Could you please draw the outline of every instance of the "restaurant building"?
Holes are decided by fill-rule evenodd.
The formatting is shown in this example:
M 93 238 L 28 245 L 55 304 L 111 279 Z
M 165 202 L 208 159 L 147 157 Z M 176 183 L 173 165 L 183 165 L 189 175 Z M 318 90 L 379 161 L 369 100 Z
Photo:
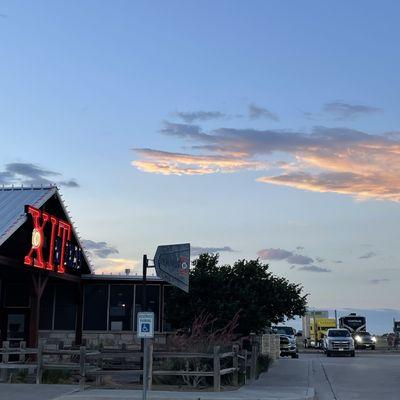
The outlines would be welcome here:
M 57 187 L 50 187 L 14 188 L 0 188 L 0 342 L 7 341 L 16 346 L 23 340 L 31 347 L 37 346 L 39 339 L 53 344 L 62 343 L 65 347 L 84 343 L 90 347 L 113 345 L 123 345 L 134 348 L 140 344 L 135 334 L 136 328 L 136 314 L 142 310 L 142 299 L 143 283 L 141 277 L 127 274 L 123 275 L 97 275 L 93 273 L 90 263 L 61 197 Z M 163 341 L 164 333 L 171 329 L 164 317 L 165 298 L 170 286 L 157 277 L 148 277 L 146 285 L 147 301 L 147 310 L 155 312 L 156 339 Z

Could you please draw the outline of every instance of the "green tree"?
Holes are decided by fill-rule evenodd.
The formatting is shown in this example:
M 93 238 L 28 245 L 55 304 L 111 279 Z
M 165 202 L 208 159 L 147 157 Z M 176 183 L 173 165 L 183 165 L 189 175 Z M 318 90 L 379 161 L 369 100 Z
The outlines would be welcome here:
M 190 273 L 190 293 L 188 294 L 176 288 L 170 290 L 167 297 L 166 310 L 167 318 L 174 328 L 189 328 L 195 318 L 203 313 L 209 313 L 216 318 L 214 329 L 223 327 L 240 311 L 239 325 L 237 329 L 238 333 L 247 334 L 251 331 L 261 331 L 269 322 L 276 323 L 281 322 L 286 318 L 304 315 L 306 308 L 308 295 L 303 293 L 303 288 L 300 284 L 291 283 L 285 278 L 276 276 L 269 272 L 269 266 L 257 260 L 239 260 L 233 266 L 227 265 L 218 265 L 219 256 L 211 254 L 202 254 L 193 263 Z

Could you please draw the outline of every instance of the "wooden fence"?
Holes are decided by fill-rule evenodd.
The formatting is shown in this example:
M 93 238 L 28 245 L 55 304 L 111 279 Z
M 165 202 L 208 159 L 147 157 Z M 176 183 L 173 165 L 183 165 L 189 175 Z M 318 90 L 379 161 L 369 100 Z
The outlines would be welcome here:
M 59 370 L 72 371 L 79 376 L 80 389 L 84 390 L 88 378 L 95 378 L 96 384 L 100 384 L 102 377 L 129 371 L 132 375 L 143 376 L 143 371 L 140 367 L 143 356 L 142 352 L 122 350 L 100 351 L 86 349 L 85 345 L 77 349 L 66 350 L 62 349 L 47 349 L 41 344 L 36 348 L 26 348 L 23 342 L 20 348 L 10 348 L 8 342 L 3 342 L 3 348 L 0 348 L 0 353 L 2 360 L 0 364 L 0 377 L 6 382 L 9 370 L 28 370 L 36 373 L 36 384 L 42 383 L 44 370 Z M 158 376 L 208 377 L 213 379 L 213 391 L 221 391 L 221 377 L 232 374 L 232 385 L 239 385 L 239 375 L 243 374 L 244 382 L 255 379 L 257 362 L 259 351 L 258 346 L 252 345 L 252 351 L 239 351 L 239 346 L 233 345 L 231 351 L 223 352 L 219 346 L 215 346 L 212 353 L 159 352 L 152 351 L 154 346 L 150 345 L 150 362 L 149 387 L 151 387 L 153 377 Z M 165 360 L 168 359 L 180 359 L 185 361 L 186 369 L 171 370 L 153 369 L 156 364 L 155 360 Z M 189 361 L 197 359 L 207 359 L 212 367 L 206 370 L 192 370 L 188 369 Z M 223 363 L 220 361 L 229 359 Z

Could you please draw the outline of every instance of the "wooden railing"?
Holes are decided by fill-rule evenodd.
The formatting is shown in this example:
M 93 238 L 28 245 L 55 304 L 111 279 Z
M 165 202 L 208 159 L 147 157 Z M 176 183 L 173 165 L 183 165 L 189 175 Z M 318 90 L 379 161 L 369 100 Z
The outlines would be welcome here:
M 75 349 L 68 350 L 62 349 L 47 349 L 41 344 L 36 348 L 25 348 L 24 344 L 18 349 L 10 348 L 7 342 L 3 342 L 3 348 L 0 348 L 1 361 L 0 368 L 2 380 L 7 380 L 8 370 L 33 370 L 36 374 L 36 383 L 40 384 L 43 380 L 43 371 L 48 370 L 63 370 L 75 372 L 79 377 L 80 390 L 84 390 L 88 377 L 96 378 L 96 384 L 100 383 L 103 376 L 116 374 L 127 371 L 139 377 L 143 375 L 143 371 L 140 367 L 143 353 L 136 351 L 107 351 L 87 350 L 85 346 Z M 213 352 L 209 353 L 161 352 L 153 352 L 153 346 L 150 344 L 150 387 L 154 376 L 208 377 L 213 379 L 213 391 L 221 391 L 221 377 L 232 374 L 232 384 L 237 386 L 239 382 L 239 374 L 243 373 L 245 384 L 248 379 L 254 380 L 256 376 L 256 369 L 258 354 L 258 347 L 253 345 L 251 353 L 246 350 L 239 352 L 239 346 L 233 345 L 231 351 L 223 352 L 219 346 L 214 347 Z M 160 370 L 154 369 L 154 361 L 163 359 L 182 359 L 186 361 L 197 359 L 206 359 L 210 360 L 208 369 L 203 371 L 186 369 L 176 370 Z M 229 366 L 222 367 L 221 361 L 225 359 L 232 359 L 232 362 L 228 362 Z M 18 360 L 10 360 L 10 356 L 17 356 Z

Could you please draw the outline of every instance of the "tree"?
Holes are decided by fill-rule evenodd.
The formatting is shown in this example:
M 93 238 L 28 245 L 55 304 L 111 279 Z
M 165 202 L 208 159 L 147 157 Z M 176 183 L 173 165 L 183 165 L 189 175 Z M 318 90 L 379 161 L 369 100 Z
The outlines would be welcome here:
M 299 284 L 291 283 L 285 278 L 276 276 L 269 272 L 269 266 L 257 260 L 239 260 L 233 266 L 227 265 L 218 265 L 219 254 L 202 254 L 193 263 L 190 273 L 190 294 L 173 287 L 168 294 L 166 304 L 166 315 L 168 320 L 174 328 L 184 328 L 189 329 L 196 317 L 203 314 L 208 313 L 215 317 L 213 329 L 217 329 L 227 325 L 234 317 L 236 313 L 240 311 L 239 324 L 237 330 L 239 334 L 247 334 L 252 331 L 257 332 L 266 327 L 269 322 L 276 323 L 281 322 L 286 318 L 303 315 L 306 310 L 307 294 L 303 294 L 303 287 Z

